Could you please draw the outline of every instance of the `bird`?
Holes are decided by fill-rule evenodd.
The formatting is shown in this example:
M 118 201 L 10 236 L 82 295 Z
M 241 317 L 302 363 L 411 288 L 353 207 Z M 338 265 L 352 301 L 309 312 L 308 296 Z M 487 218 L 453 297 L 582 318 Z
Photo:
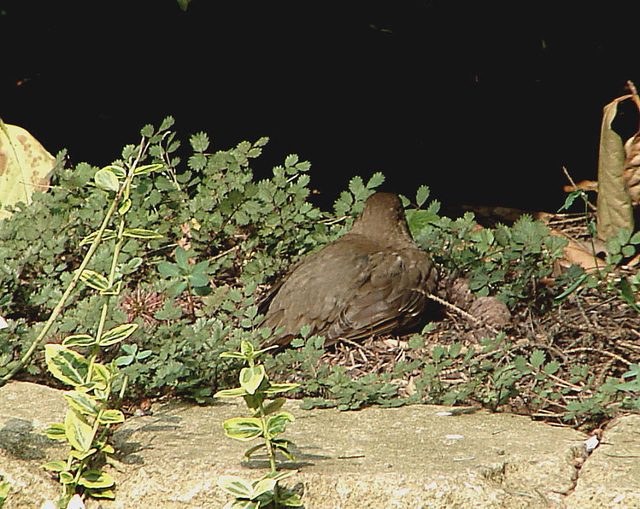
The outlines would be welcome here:
M 329 346 L 341 340 L 359 341 L 371 336 L 407 331 L 421 323 L 428 300 L 428 294 L 434 291 L 438 274 L 431 259 L 412 239 L 400 199 L 394 193 L 376 192 L 367 198 L 362 211 L 355 219 L 350 230 L 318 251 L 301 259 L 271 288 L 259 307 L 265 317 L 261 326 L 271 328 L 276 334 L 262 346 L 277 346 L 280 350 L 289 345 L 293 338 L 298 337 L 302 326 L 309 325 L 309 335 L 325 336 L 324 346 Z

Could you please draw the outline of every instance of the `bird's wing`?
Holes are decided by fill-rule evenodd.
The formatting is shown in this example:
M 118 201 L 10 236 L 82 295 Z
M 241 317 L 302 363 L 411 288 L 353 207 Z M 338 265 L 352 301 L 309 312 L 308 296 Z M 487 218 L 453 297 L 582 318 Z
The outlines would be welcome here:
M 420 250 L 412 248 L 394 252 L 384 251 L 371 254 L 367 264 L 367 274 L 342 308 L 331 325 L 327 335 L 331 338 L 361 339 L 374 334 L 384 334 L 394 330 L 408 328 L 418 323 L 427 303 L 427 293 L 433 292 L 435 285 L 435 271 L 426 253 Z
M 416 248 L 402 249 L 395 252 L 376 250 L 376 246 L 352 235 L 346 244 L 335 243 L 308 257 L 288 274 L 272 298 L 264 325 L 276 329 L 284 325 L 284 329 L 278 336 L 275 342 L 283 346 L 296 336 L 303 325 L 310 325 L 312 334 L 326 335 L 329 344 L 339 338 L 358 339 L 414 325 L 426 306 L 426 293 L 432 291 L 435 284 L 435 272 L 426 253 Z
M 352 294 L 354 285 L 358 288 L 368 276 L 368 253 L 376 247 L 359 236 L 348 234 L 319 251 L 304 258 L 298 263 L 274 286 L 265 299 L 268 308 L 263 326 L 276 329 L 284 326 L 284 330 L 278 335 L 278 344 L 286 343 L 298 334 L 301 327 L 308 324 L 311 328 L 311 333 L 326 333 L 329 326 L 336 320 Z

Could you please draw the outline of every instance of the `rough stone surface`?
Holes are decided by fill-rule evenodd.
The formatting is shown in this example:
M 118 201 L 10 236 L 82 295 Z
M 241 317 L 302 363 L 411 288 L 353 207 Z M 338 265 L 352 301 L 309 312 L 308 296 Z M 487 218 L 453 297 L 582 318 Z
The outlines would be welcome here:
M 296 462 L 285 466 L 299 470 L 286 484 L 302 492 L 307 509 L 322 508 L 534 508 L 543 507 L 577 509 L 600 507 L 640 507 L 640 446 L 638 442 L 639 416 L 628 416 L 613 422 L 604 433 L 603 444 L 584 461 L 584 435 L 569 428 L 548 426 L 521 416 L 480 411 L 455 415 L 441 415 L 448 408 L 432 406 L 410 406 L 392 409 L 370 408 L 353 413 L 334 410 L 300 410 L 294 401 L 284 406 L 297 417 L 285 435 L 296 443 Z M 241 443 L 225 437 L 220 423 L 232 416 L 248 415 L 242 406 L 232 403 L 203 407 L 177 402 L 154 406 L 152 415 L 131 418 L 116 430 L 114 438 L 119 460 L 106 468 L 118 481 L 116 502 L 88 502 L 88 509 L 146 507 L 163 508 L 221 508 L 228 498 L 216 486 L 218 475 L 231 474 L 251 479 L 264 474 L 264 460 L 252 469 L 241 465 L 242 452 L 253 443 Z M 66 407 L 59 391 L 29 383 L 13 382 L 0 389 L 0 473 L 13 487 L 5 508 L 37 508 L 43 500 L 57 498 L 58 486 L 40 467 L 41 462 L 65 458 L 65 448 L 40 435 L 49 422 L 62 420 Z
M 640 508 L 640 415 L 629 415 L 618 419 L 607 426 L 601 445 L 593 452 L 580 471 L 576 489 L 568 496 L 567 505 L 573 507 Z

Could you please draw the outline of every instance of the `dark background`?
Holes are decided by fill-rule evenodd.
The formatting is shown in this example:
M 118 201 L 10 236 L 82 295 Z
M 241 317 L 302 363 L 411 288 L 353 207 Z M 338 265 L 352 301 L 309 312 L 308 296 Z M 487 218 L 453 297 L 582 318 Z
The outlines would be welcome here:
M 226 149 L 243 140 L 269 136 L 272 141 L 254 167 L 265 174 L 291 152 L 312 161 L 312 185 L 320 191 L 320 204 L 331 203 L 353 175 L 382 171 L 387 177 L 387 189 L 410 194 L 420 184 L 430 185 L 433 195 L 449 205 L 486 204 L 555 211 L 564 201 L 562 166 L 566 166 L 576 180 L 596 178 L 598 139 L 603 106 L 624 92 L 627 78 L 640 83 L 637 40 L 640 18 L 633 2 L 512 1 L 494 2 L 442 0 L 226 2 L 209 0 L 194 0 L 184 13 L 174 0 L 36 2 L 27 0 L 0 1 L 0 35 L 4 43 L 0 77 L 0 118 L 28 129 L 53 154 L 66 147 L 73 162 L 86 161 L 100 166 L 117 158 L 124 144 L 137 142 L 140 127 L 172 115 L 184 144 L 192 132 L 207 131 L 216 149 Z

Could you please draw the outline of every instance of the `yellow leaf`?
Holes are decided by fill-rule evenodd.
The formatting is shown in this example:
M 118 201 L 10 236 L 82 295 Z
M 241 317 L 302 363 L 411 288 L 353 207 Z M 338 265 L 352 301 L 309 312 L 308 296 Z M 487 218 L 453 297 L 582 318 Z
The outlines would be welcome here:
M 44 148 L 28 131 L 20 127 L 3 123 L 0 118 L 0 203 L 2 207 L 0 211 L 0 220 L 11 215 L 5 209 L 5 205 L 12 205 L 19 202 L 31 204 L 31 195 L 37 190 L 46 190 L 49 183 L 49 176 L 54 166 L 55 158 L 49 153 Z

